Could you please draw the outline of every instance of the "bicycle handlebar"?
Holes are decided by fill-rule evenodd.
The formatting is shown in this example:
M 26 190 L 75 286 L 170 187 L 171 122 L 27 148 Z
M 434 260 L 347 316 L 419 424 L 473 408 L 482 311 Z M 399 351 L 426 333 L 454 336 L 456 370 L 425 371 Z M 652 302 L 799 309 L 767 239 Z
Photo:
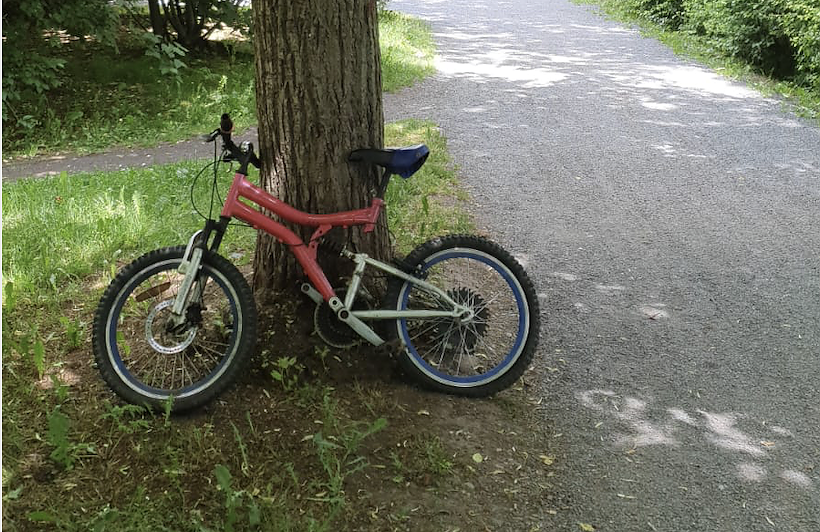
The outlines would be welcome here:
M 213 142 L 218 137 L 222 137 L 223 151 L 227 151 L 231 158 L 240 162 L 240 167 L 237 172 L 247 175 L 247 164 L 252 164 L 259 169 L 261 164 L 253 149 L 253 144 L 249 142 L 243 143 L 241 148 L 236 146 L 231 137 L 234 126 L 229 114 L 225 113 L 221 115 L 220 126 L 208 135 L 203 137 L 204 142 Z

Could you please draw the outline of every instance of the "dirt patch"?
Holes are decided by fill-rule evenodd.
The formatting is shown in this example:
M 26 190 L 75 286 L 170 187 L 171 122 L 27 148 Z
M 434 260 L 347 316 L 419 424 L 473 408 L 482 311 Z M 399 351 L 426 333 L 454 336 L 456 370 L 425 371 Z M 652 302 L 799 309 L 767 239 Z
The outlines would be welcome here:
M 427 392 L 406 381 L 389 355 L 364 347 L 341 352 L 328 349 L 313 332 L 311 304 L 270 302 L 261 307 L 258 352 L 251 369 L 233 388 L 202 409 L 169 418 L 133 410 L 108 392 L 91 363 L 90 341 L 66 356 L 51 386 L 37 387 L 38 375 L 20 362 L 4 365 L 4 408 L 12 401 L 35 401 L 24 409 L 17 404 L 8 422 L 17 424 L 4 443 L 4 492 L 14 494 L 3 507 L 3 526 L 13 530 L 73 529 L 140 530 L 164 527 L 173 530 L 225 530 L 228 523 L 235 530 L 346 530 L 353 531 L 416 530 L 536 530 L 548 512 L 559 510 L 553 498 L 552 463 L 558 453 L 550 426 L 536 425 L 532 411 L 539 398 L 530 396 L 529 380 L 537 378 L 537 371 L 528 372 L 517 386 L 490 399 L 467 399 Z M 54 459 L 55 438 L 51 431 L 55 410 L 71 421 L 67 436 L 70 467 Z M 65 401 L 56 400 L 55 382 L 64 388 Z M 217 474 L 218 466 L 229 472 L 229 486 Z M 274 368 L 286 375 L 281 381 L 270 377 Z M 293 359 L 285 370 L 279 365 L 282 359 Z M 19 414 L 29 411 L 25 426 Z

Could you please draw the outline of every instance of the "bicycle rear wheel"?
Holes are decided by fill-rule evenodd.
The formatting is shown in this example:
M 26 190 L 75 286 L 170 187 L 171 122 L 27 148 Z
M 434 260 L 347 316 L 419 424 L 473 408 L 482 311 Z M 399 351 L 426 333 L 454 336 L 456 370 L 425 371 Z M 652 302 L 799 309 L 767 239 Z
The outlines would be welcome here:
M 207 252 L 203 255 L 201 275 L 192 288 L 193 293 L 198 284 L 204 286 L 201 299 L 188 305 L 183 324 L 174 326 L 169 319 L 176 296 L 184 278 L 177 270 L 184 255 L 184 246 L 152 251 L 129 264 L 112 282 L 103 295 L 96 311 L 93 330 L 93 345 L 95 358 L 102 376 L 111 389 L 127 401 L 156 409 L 161 408 L 171 399 L 173 411 L 182 411 L 199 406 L 211 400 L 231 383 L 251 358 L 256 335 L 257 315 L 252 293 L 243 276 L 230 262 L 215 253 Z
M 538 302 L 532 283 L 519 263 L 501 247 L 481 237 L 455 235 L 432 240 L 420 246 L 404 260 L 415 275 L 445 291 L 450 298 L 472 310 L 472 318 L 465 320 L 454 318 L 398 319 L 391 327 L 391 333 L 399 339 L 405 348 L 399 359 L 405 370 L 420 383 L 437 390 L 459 395 L 486 396 L 507 388 L 519 378 L 532 361 L 537 345 L 540 324 Z M 433 294 L 413 283 L 392 278 L 386 297 L 386 308 L 401 310 L 449 309 Z

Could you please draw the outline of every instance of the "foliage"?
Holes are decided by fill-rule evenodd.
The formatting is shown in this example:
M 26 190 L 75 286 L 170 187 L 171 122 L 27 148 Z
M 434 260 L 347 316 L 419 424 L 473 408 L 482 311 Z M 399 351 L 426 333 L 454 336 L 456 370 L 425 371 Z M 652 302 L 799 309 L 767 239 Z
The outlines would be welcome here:
M 152 57 L 157 61 L 161 75 L 166 76 L 171 76 L 178 83 L 181 81 L 180 70 L 188 66 L 182 60 L 189 50 L 177 42 L 166 42 L 156 35 L 152 33 L 146 33 L 145 38 L 148 46 L 144 55 Z
M 684 6 L 685 0 L 628 0 L 629 6 L 636 12 L 641 14 L 652 22 L 674 29 L 678 29 L 683 24 Z
M 60 2 L 52 2 L 45 0 L 21 0 L 17 2 L 4 2 L 2 16 L 3 54 L 2 83 L 3 121 L 13 118 L 15 124 L 22 127 L 32 126 L 34 117 L 16 113 L 14 104 L 30 94 L 41 96 L 51 88 L 59 86 L 61 82 L 59 75 L 66 61 L 55 53 L 63 41 L 71 37 L 83 40 L 88 36 L 94 36 L 101 42 L 113 46 L 116 21 L 114 11 L 106 0 L 67 0 Z
M 703 37 L 725 55 L 743 60 L 757 69 L 776 78 L 791 80 L 798 84 L 820 92 L 820 7 L 816 0 L 625 0 L 618 3 L 618 7 L 643 19 L 673 30 L 678 30 Z M 613 4 L 613 0 L 604 0 L 603 4 Z
M 148 145 L 163 141 L 178 141 L 212 129 L 220 113 L 229 110 L 237 128 L 246 128 L 255 122 L 254 66 L 248 43 L 231 43 L 228 57 L 210 56 L 202 60 L 191 52 L 183 56 L 170 48 L 179 45 L 156 40 L 151 33 L 145 33 L 148 43 L 141 37 L 120 43 L 119 52 L 96 45 L 79 46 L 75 43 L 65 48 L 60 87 L 50 90 L 39 98 L 29 92 L 28 98 L 15 103 L 21 121 L 4 122 L 3 147 L 4 156 L 17 155 L 32 156 L 44 151 L 65 150 L 84 152 L 100 151 L 116 145 Z M 382 77 L 385 90 L 396 90 L 432 73 L 433 42 L 426 25 L 403 15 L 380 14 L 380 36 L 382 52 Z M 146 57 L 147 46 L 154 57 Z
M 188 49 L 201 49 L 205 47 L 209 38 L 215 31 L 229 27 L 235 30 L 240 29 L 247 33 L 249 29 L 249 8 L 244 8 L 242 0 L 196 0 L 192 1 L 172 0 L 148 0 L 148 18 L 152 35 L 167 43 L 174 42 Z M 141 23 L 145 2 L 138 0 L 127 0 L 123 3 L 126 10 L 130 12 L 133 19 Z M 147 25 L 142 24 L 145 30 L 149 29 Z

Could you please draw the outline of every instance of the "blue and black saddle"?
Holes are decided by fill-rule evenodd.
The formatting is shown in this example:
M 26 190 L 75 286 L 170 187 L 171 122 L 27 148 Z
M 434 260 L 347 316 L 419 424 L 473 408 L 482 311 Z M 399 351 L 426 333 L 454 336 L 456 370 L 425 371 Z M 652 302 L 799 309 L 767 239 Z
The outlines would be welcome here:
M 354 162 L 365 162 L 377 165 L 385 168 L 389 173 L 398 175 L 405 179 L 411 176 L 422 167 L 429 155 L 429 148 L 423 144 L 418 145 L 398 148 L 376 149 L 372 148 L 366 149 L 359 149 L 352 152 L 347 160 Z

